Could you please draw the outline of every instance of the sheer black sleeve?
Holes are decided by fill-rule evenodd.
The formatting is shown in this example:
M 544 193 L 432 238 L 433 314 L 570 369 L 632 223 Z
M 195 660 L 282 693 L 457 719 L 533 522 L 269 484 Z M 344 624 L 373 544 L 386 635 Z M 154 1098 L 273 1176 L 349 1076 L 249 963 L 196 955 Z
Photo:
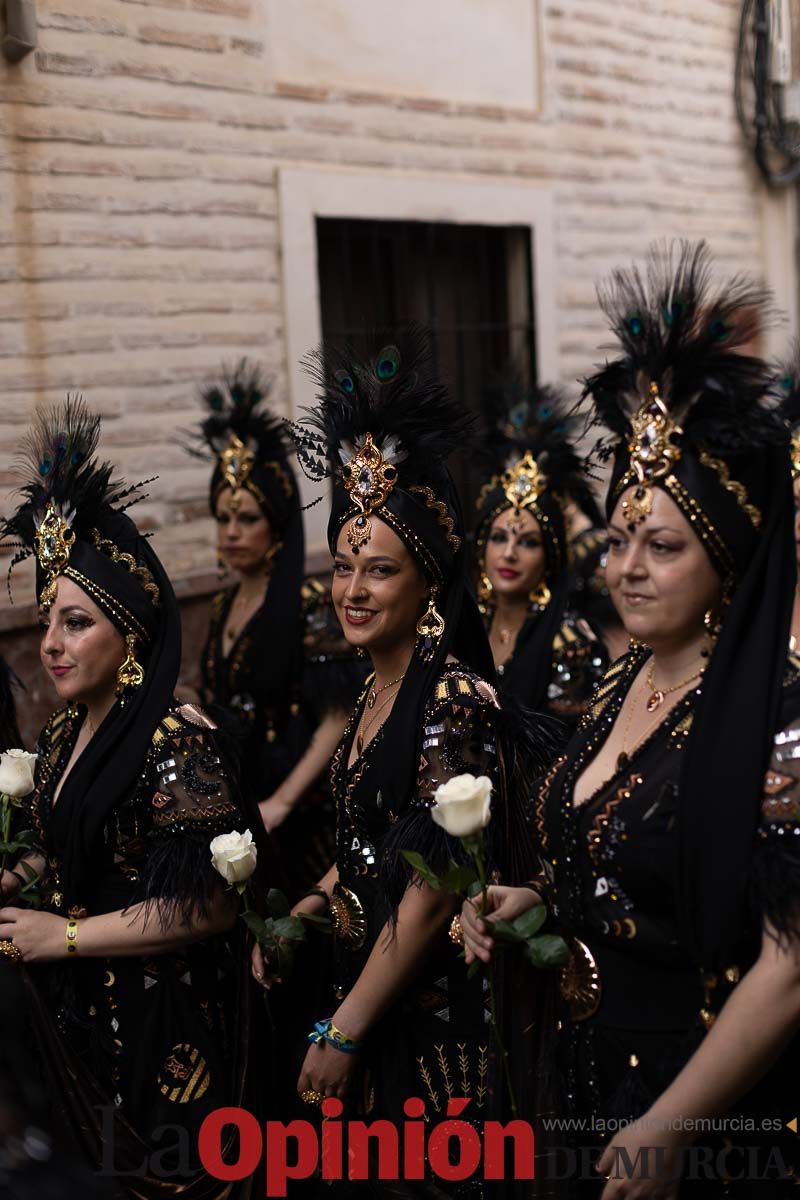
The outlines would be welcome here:
M 187 922 L 208 914 L 210 900 L 223 881 L 211 864 L 210 841 L 219 834 L 244 829 L 244 819 L 231 771 L 225 765 L 208 718 L 194 706 L 186 705 L 166 716 L 157 730 L 150 756 L 146 784 L 151 794 L 151 826 L 148 838 L 148 848 L 141 876 L 142 894 L 138 898 L 150 906 L 158 904 L 161 924 L 164 928 L 180 915 Z
M 392 906 L 396 908 L 414 873 L 400 852 L 411 849 L 421 854 L 431 868 L 438 873 L 444 872 L 451 861 L 461 862 L 466 859 L 460 840 L 451 837 L 433 821 L 430 813 L 438 787 L 461 773 L 490 777 L 493 785 L 492 818 L 486 834 L 490 849 L 498 843 L 503 822 L 505 795 L 504 780 L 499 766 L 496 727 L 499 712 L 497 698 L 489 684 L 468 672 L 450 668 L 438 681 L 433 697 L 426 707 L 416 789 L 408 805 L 393 823 L 382 848 L 381 878 Z

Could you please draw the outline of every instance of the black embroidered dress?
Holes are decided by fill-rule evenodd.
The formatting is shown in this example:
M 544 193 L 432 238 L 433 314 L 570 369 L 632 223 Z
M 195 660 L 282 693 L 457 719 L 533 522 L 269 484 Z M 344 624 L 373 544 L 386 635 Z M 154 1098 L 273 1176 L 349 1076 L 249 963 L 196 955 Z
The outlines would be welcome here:
M 599 1148 L 617 1131 L 614 1122 L 640 1116 L 670 1083 L 697 1048 L 725 1000 L 755 961 L 760 948 L 760 927 L 765 918 L 785 927 L 800 894 L 800 754 L 800 661 L 791 659 L 784 679 L 782 725 L 764 786 L 761 821 L 754 838 L 750 886 L 752 909 L 737 951 L 719 974 L 702 970 L 693 955 L 681 920 L 677 886 L 679 863 L 677 800 L 682 759 L 701 688 L 689 692 L 619 768 L 584 804 L 573 806 L 574 783 L 601 748 L 649 651 L 637 648 L 612 665 L 568 751 L 553 766 L 540 792 L 537 815 L 540 842 L 555 879 L 553 906 L 561 930 L 574 942 L 573 967 L 562 976 L 563 1023 L 560 1052 L 568 1113 L 596 1124 L 577 1138 L 577 1144 Z M 788 1170 L 793 1162 L 791 1138 L 785 1134 L 783 1115 L 791 1108 L 798 1048 L 795 1042 L 754 1090 L 727 1115 L 757 1121 L 757 1130 L 739 1139 L 757 1147 L 756 1158 L 763 1169 L 774 1146 Z M 696 1184 L 688 1180 L 682 1188 L 710 1196 L 777 1196 L 781 1185 L 742 1181 L 725 1185 L 700 1173 Z M 697 1140 L 717 1153 L 725 1143 L 714 1130 Z
M 359 793 L 359 782 L 380 744 L 380 732 L 349 768 L 347 764 L 364 701 L 357 706 L 332 764 L 331 777 L 337 808 L 337 881 L 332 903 L 335 944 L 336 997 L 341 1000 L 357 979 L 391 912 L 379 877 L 380 865 L 396 862 L 400 847 L 418 850 L 435 870 L 446 870 L 450 858 L 459 858 L 459 844 L 433 823 L 429 812 L 437 786 L 464 772 L 491 777 L 496 790 L 493 799 L 494 834 L 499 834 L 504 796 L 495 729 L 498 710 L 493 689 L 470 670 L 455 663 L 446 665 L 425 708 L 422 747 L 416 789 L 403 810 L 391 811 L 380 794 Z M 445 931 L 411 987 L 371 1031 L 364 1050 L 359 1107 L 374 1116 L 403 1121 L 402 1102 L 409 1097 L 423 1098 L 431 1120 L 444 1119 L 448 1097 L 470 1097 L 469 1116 L 479 1117 L 488 1097 L 489 1033 L 481 979 L 468 981 L 463 958 Z
M 153 1135 L 160 1125 L 180 1125 L 188 1132 L 194 1162 L 197 1132 L 204 1117 L 218 1106 L 242 1102 L 248 1032 L 246 954 L 239 920 L 231 931 L 165 953 L 99 958 L 78 956 L 62 962 L 30 967 L 30 979 L 38 986 L 33 1010 L 49 1072 L 65 1086 L 57 1100 L 71 1121 L 77 1120 L 76 1100 L 116 1109 L 137 1135 L 136 1147 L 163 1149 L 172 1142 Z M 161 902 L 167 914 L 187 913 L 208 901 L 214 888 L 226 886 L 212 866 L 208 845 L 216 835 L 245 827 L 235 788 L 217 752 L 212 729 L 197 708 L 173 706 L 156 728 L 137 786 L 127 800 L 108 815 L 92 876 L 78 905 L 67 910 L 60 877 L 69 815 L 53 797 L 86 716 L 83 707 L 60 709 L 49 720 L 40 737 L 37 785 L 31 801 L 32 824 L 48 865 L 44 908 L 60 915 L 93 916 L 123 909 L 140 901 Z M 75 1134 L 92 1157 L 97 1151 L 98 1128 L 78 1122 Z M 123 1138 L 116 1167 L 129 1163 Z M 150 919 L 157 930 L 160 917 L 152 906 Z

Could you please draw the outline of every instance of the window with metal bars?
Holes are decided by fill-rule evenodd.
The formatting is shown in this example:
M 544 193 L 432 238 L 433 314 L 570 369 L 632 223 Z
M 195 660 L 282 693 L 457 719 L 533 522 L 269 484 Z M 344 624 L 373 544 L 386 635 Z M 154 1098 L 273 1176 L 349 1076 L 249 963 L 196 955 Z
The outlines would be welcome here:
M 514 372 L 522 382 L 536 381 L 536 373 L 530 229 L 524 228 L 410 221 L 317 218 L 318 269 L 323 339 L 336 344 L 372 329 L 384 329 L 412 319 L 431 328 L 440 372 L 450 387 L 470 410 L 478 412 L 483 389 Z M 456 455 L 451 465 L 470 522 L 479 486 L 467 452 Z

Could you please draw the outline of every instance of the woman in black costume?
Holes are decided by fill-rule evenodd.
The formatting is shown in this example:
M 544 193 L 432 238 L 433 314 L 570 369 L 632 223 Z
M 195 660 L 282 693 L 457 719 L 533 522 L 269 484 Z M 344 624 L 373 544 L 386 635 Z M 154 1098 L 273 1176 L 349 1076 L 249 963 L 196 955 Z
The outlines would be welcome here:
M 304 541 L 302 512 L 282 421 L 265 408 L 266 388 L 258 369 L 243 362 L 218 385 L 208 386 L 201 395 L 208 414 L 200 429 L 204 457 L 215 457 L 208 501 L 217 524 L 219 558 L 238 576 L 238 582 L 213 597 L 209 632 L 202 656 L 203 697 L 205 704 L 232 712 L 242 757 L 243 783 L 271 833 L 277 830 L 283 884 L 294 900 L 317 879 L 332 855 L 334 818 L 324 777 L 365 674 L 344 639 L 332 609 L 329 589 L 315 579 L 304 580 Z
M 328 541 L 335 556 L 334 603 L 349 642 L 367 651 L 374 669 L 332 762 L 331 777 L 337 808 L 337 860 L 296 911 L 331 915 L 335 936 L 335 992 L 318 1025 L 319 1041 L 307 1047 L 297 1087 L 310 1104 L 330 1095 L 347 1097 L 352 1112 L 402 1122 L 405 1099 L 422 1097 L 431 1121 L 442 1119 L 450 1094 L 469 1097 L 471 1118 L 485 1114 L 489 1096 L 489 1039 L 480 980 L 469 981 L 457 947 L 447 935 L 458 904 L 417 879 L 400 851 L 416 850 L 438 871 L 462 857 L 460 845 L 433 822 L 430 812 L 437 786 L 460 774 L 488 775 L 495 789 L 489 830 L 494 864 L 505 879 L 525 878 L 526 865 L 514 864 L 511 846 L 525 850 L 516 817 L 517 799 L 523 795 L 493 687 L 491 654 L 476 604 L 468 591 L 462 512 L 444 460 L 466 435 L 465 416 L 434 375 L 427 335 L 413 328 L 367 354 L 327 350 L 319 373 L 324 390 L 311 427 L 297 431 L 300 460 L 317 479 L 333 475 L 334 494 Z M 423 1183 L 393 1186 L 392 1196 L 430 1194 Z M 254 970 L 259 978 L 265 968 L 255 955 Z M 343 1052 L 338 1030 L 353 1053 Z
M 598 1149 L 600 1173 L 612 1179 L 578 1186 L 605 1199 L 688 1196 L 785 1197 L 797 1162 L 796 1137 L 784 1124 L 794 1116 L 800 991 L 797 914 L 800 897 L 800 665 L 788 652 L 794 571 L 791 487 L 786 429 L 767 396 L 771 373 L 761 360 L 738 352 L 759 331 L 765 296 L 741 278 L 714 287 L 706 247 L 682 245 L 679 254 L 653 251 L 646 274 L 619 271 L 600 299 L 621 344 L 622 355 L 586 383 L 599 417 L 611 431 L 614 458 L 607 503 L 610 524 L 609 587 L 633 641 L 629 653 L 610 667 L 590 712 L 541 789 L 537 823 L 555 883 L 547 895 L 562 930 L 573 939 L 572 965 L 563 978 L 561 1061 L 571 1115 L 598 1123 L 575 1141 Z M 490 927 L 468 907 L 461 914 L 470 953 L 485 959 L 491 952 Z M 501 888 L 492 895 L 492 918 L 512 917 L 530 905 L 530 894 Z M 637 1119 L 603 1147 L 617 1120 Z M 591 1177 L 591 1164 L 576 1160 L 576 1179 Z M 707 1123 L 724 1117 L 731 1123 L 711 1130 Z
M 28 815 L 38 843 L 24 858 L 39 875 L 44 901 L 39 912 L 14 903 L 26 873 L 21 867 L 3 877 L 5 905 L 0 911 L 0 947 L 5 958 L 22 966 L 34 1037 L 53 1107 L 52 1129 L 63 1144 L 82 1153 L 95 1170 L 114 1174 L 115 1194 L 142 1196 L 228 1197 L 228 1187 L 199 1170 L 196 1134 L 205 1115 L 221 1105 L 244 1103 L 249 1021 L 246 955 L 235 908 L 210 860 L 209 843 L 216 835 L 245 827 L 235 781 L 222 759 L 211 723 L 197 707 L 177 707 L 173 697 L 180 659 L 180 620 L 173 589 L 153 549 L 124 510 L 139 497 L 111 478 L 112 467 L 96 462 L 99 422 L 78 400 L 67 404 L 40 417 L 28 440 L 30 473 L 20 506 L 1 531 L 20 548 L 15 561 L 34 554 L 42 629 L 41 658 L 64 704 L 49 720 L 40 737 L 36 781 Z
M 491 474 L 479 493 L 476 544 L 479 597 L 501 686 L 528 708 L 549 711 L 573 730 L 607 664 L 605 649 L 588 624 L 571 612 L 572 566 L 568 535 L 568 512 L 596 507 L 570 436 L 575 425 L 564 397 L 554 389 L 542 388 L 531 394 L 517 387 L 497 391 L 492 397 L 484 454 L 491 462 Z

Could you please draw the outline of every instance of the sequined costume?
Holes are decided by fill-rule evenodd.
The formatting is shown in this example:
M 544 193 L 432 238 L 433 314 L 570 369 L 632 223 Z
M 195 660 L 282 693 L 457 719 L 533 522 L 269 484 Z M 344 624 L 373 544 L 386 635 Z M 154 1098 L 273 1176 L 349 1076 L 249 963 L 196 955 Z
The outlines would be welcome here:
M 765 916 L 782 924 L 791 918 L 800 884 L 800 659 L 789 659 L 784 679 L 781 723 L 762 790 L 761 809 L 749 879 L 752 906 L 737 946 L 731 946 L 718 969 L 701 970 L 687 939 L 676 882 L 681 864 L 677 818 L 681 768 L 701 687 L 689 693 L 612 777 L 576 809 L 572 800 L 575 782 L 602 746 L 648 651 L 639 647 L 611 666 L 583 725 L 549 775 L 538 798 L 536 822 L 542 849 L 556 879 L 554 902 L 561 929 L 574 942 L 573 965 L 562 977 L 563 1006 L 559 1053 L 569 1115 L 597 1123 L 596 1133 L 573 1139 L 574 1146 L 602 1147 L 616 1131 L 614 1122 L 641 1115 L 674 1078 L 699 1045 L 711 1021 L 758 955 L 760 922 Z M 770 1072 L 725 1116 L 758 1122 L 744 1140 L 763 1170 L 774 1153 L 774 1180 L 797 1160 L 793 1135 L 784 1126 L 793 1103 L 800 1047 L 794 1043 Z M 758 1197 L 783 1194 L 742 1183 L 728 1191 L 700 1174 L 695 1188 L 704 1196 Z M 724 1138 L 717 1133 L 698 1140 L 716 1154 L 724 1148 Z
M 186 1128 L 195 1164 L 197 1131 L 208 1112 L 241 1096 L 248 1036 L 246 956 L 240 921 L 230 932 L 182 947 L 179 951 L 138 956 L 86 958 L 32 968 L 63 1043 L 50 1066 L 56 1073 L 74 1074 L 78 1085 L 119 1110 L 146 1147 L 168 1148 L 156 1132 L 160 1126 L 178 1124 Z M 86 916 L 121 910 L 140 901 L 159 902 L 164 912 L 190 912 L 194 904 L 206 905 L 219 880 L 207 850 L 212 837 L 243 826 L 236 788 L 217 751 L 213 731 L 199 709 L 175 706 L 166 713 L 155 731 L 136 789 L 109 817 L 102 833 L 104 856 L 98 856 L 92 879 L 70 911 Z M 53 797 L 86 716 L 82 706 L 55 711 L 40 735 L 37 786 L 31 801 L 32 826 L 48 865 L 44 909 L 67 915 L 60 870 L 66 849 L 53 815 Z M 84 1148 L 94 1152 L 92 1129 L 82 1131 Z
M 496 702 L 492 688 L 470 671 L 450 663 L 437 683 L 424 711 L 422 750 L 416 788 L 405 809 L 396 812 L 377 795 L 371 805 L 353 800 L 359 778 L 380 745 L 380 733 L 367 747 L 363 755 L 347 766 L 362 704 L 357 707 L 331 766 L 331 782 L 337 806 L 337 863 L 339 879 L 331 906 L 335 932 L 335 978 L 338 997 L 342 997 L 357 979 L 390 913 L 378 881 L 381 855 L 396 854 L 398 845 L 425 851 L 435 838 L 435 854 L 428 848 L 428 857 L 435 869 L 446 870 L 449 856 L 458 857 L 458 844 L 437 831 L 428 814 L 436 786 L 463 772 L 489 776 L 497 787 L 500 783 L 495 727 Z M 487 1097 L 489 1040 L 481 981 L 468 982 L 460 953 L 445 932 L 412 987 L 371 1032 L 360 1088 L 363 1111 L 401 1121 L 403 1099 L 421 1095 L 432 1115 L 443 1116 L 449 1095 L 470 1096 L 474 1115 L 479 1116 Z

